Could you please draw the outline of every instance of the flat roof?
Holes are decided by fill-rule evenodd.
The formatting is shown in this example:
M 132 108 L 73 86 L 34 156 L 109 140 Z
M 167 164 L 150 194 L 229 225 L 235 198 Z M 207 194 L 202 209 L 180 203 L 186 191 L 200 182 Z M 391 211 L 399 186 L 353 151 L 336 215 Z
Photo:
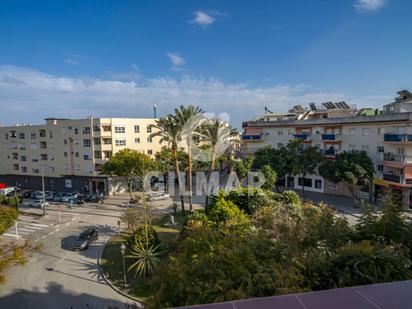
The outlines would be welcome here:
M 412 281 L 405 281 L 352 287 L 311 292 L 249 299 L 220 303 L 191 306 L 183 308 L 204 309 L 306 309 L 403 309 L 408 309 L 412 308 Z
M 319 119 L 293 120 L 264 121 L 247 121 L 242 123 L 242 127 L 262 127 L 285 126 L 295 126 L 322 125 L 320 126 L 329 125 L 352 124 L 357 124 L 379 122 L 391 122 L 408 121 L 412 121 L 412 113 L 408 112 L 403 113 L 392 113 L 379 115 L 361 116 L 351 116 L 331 118 Z

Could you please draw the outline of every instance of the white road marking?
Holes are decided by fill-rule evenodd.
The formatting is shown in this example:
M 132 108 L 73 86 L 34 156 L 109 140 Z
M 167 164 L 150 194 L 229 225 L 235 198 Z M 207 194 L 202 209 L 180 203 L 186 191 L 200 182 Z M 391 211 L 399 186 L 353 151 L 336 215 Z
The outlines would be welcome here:
M 43 227 L 39 227 L 30 225 L 28 226 L 26 226 L 26 228 L 35 229 L 35 230 L 39 230 L 43 229 Z
M 33 223 L 29 224 L 34 226 L 41 227 L 47 227 L 50 225 L 39 224 Z
M 19 233 L 20 231 L 29 232 L 33 232 L 35 231 L 30 229 L 24 228 L 18 228 Z
M 53 232 L 49 232 L 48 235 L 53 235 L 55 233 Z
M 11 237 L 16 237 L 16 235 L 15 234 L 5 233 L 1 235 L 4 235 L 2 236 Z
M 40 241 L 40 239 L 36 239 L 36 240 L 33 241 L 36 242 Z
M 45 235 L 41 236 L 41 239 L 43 239 L 47 237 L 48 236 Z

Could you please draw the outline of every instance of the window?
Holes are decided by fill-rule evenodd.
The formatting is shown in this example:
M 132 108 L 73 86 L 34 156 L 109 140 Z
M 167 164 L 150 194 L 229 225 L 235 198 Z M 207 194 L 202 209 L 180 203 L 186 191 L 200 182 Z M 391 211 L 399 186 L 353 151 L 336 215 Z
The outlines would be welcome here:
M 25 133 L 19 133 L 18 135 L 19 139 L 25 139 Z
M 31 139 L 36 139 L 36 133 L 31 133 Z
M 68 157 L 68 153 L 66 152 L 64 152 L 64 157 Z
M 140 143 L 140 138 L 135 138 L 135 143 L 138 143 L 136 144 Z
M 149 149 L 147 152 L 148 152 L 148 155 L 152 155 L 153 153 L 153 151 Z
M 348 150 L 351 151 L 355 150 L 356 146 L 354 145 L 350 145 L 352 144 L 348 145 Z
M 42 137 L 46 137 L 46 130 L 39 130 L 39 136 Z
M 291 129 L 288 130 L 288 135 L 290 136 L 295 132 Z
M 382 172 L 384 168 L 384 166 L 379 164 L 377 166 L 378 171 L 381 171 Z
M 328 187 L 330 188 L 328 189 L 332 189 L 336 190 L 337 188 L 337 184 L 332 182 L 330 182 Z
M 84 160 L 91 160 L 91 158 L 89 154 L 84 154 L 83 157 Z
M 349 128 L 349 135 L 351 136 L 355 136 L 356 134 L 356 129 L 354 128 Z
M 78 128 L 75 128 L 74 131 L 75 134 L 78 134 Z
M 152 138 L 150 137 L 148 137 L 147 140 L 148 143 L 152 143 Z
M 278 135 L 283 135 L 283 131 L 278 131 Z
M 125 127 L 121 126 L 116 126 L 115 129 L 115 133 L 125 133 Z
M 23 155 L 20 157 L 21 162 L 22 161 L 23 162 L 27 161 L 27 157 Z
M 64 145 L 67 145 L 68 142 L 67 139 L 64 139 Z
M 12 159 L 17 160 L 18 160 L 18 153 L 12 153 Z
M 83 146 L 86 147 L 91 147 L 91 140 L 89 139 L 83 139 Z
M 75 157 L 79 158 L 77 157 L 79 157 L 79 152 L 75 152 Z
M 27 167 L 23 166 L 22 165 L 21 170 L 22 172 L 27 173 Z
M 298 180 L 298 185 L 300 186 L 304 185 L 302 186 L 308 187 L 312 187 L 312 179 L 310 178 L 305 178 L 299 177 Z
M 126 141 L 125 139 L 121 139 L 119 140 L 115 140 L 115 145 L 118 146 L 126 146 Z
M 40 170 L 37 168 L 32 168 L 32 172 L 36 174 L 39 174 Z
M 384 130 L 385 132 L 384 128 L 377 128 L 377 134 L 380 135 L 384 134 Z
M 362 145 L 361 147 L 362 151 L 369 151 L 369 146 L 367 145 Z
M 284 147 L 283 143 L 278 143 L 277 145 L 278 149 L 280 149 Z
M 134 132 L 136 133 L 140 133 L 140 129 L 139 125 L 135 125 L 134 128 Z
M 384 146 L 378 146 L 378 153 L 384 153 Z
M 90 134 L 91 130 L 90 127 L 84 127 L 83 132 L 83 134 Z
M 10 131 L 10 137 L 12 138 L 16 138 L 17 136 L 16 131 Z
M 151 133 L 152 131 L 152 125 L 148 125 L 147 128 L 147 133 Z
M 53 134 L 52 131 L 49 131 L 49 136 L 51 140 L 53 138 Z
M 320 189 L 322 188 L 322 180 L 320 179 L 315 179 L 315 188 Z
M 44 161 L 48 159 L 48 158 L 47 154 L 40 154 L 40 159 Z
M 362 135 L 365 136 L 369 136 L 370 134 L 370 132 L 369 128 L 363 128 L 362 131 Z

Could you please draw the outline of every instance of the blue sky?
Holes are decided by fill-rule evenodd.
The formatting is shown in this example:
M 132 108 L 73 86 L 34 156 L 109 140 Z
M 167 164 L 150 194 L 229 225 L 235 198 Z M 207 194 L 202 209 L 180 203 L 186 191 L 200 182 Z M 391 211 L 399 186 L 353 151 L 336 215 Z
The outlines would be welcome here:
M 190 1 L 12 1 L 2 0 L 0 5 L 0 105 L 2 109 L 0 123 L 26 122 L 37 123 L 46 117 L 124 116 L 135 117 L 152 116 L 152 104 L 157 104 L 162 115 L 180 104 L 197 104 L 209 112 L 228 113 L 235 126 L 239 127 L 241 121 L 263 113 L 264 105 L 275 111 L 282 111 L 295 104 L 343 99 L 359 106 L 379 106 L 390 101 L 398 90 L 412 87 L 411 27 L 409 13 L 412 9 L 412 2 L 407 0 L 380 0 L 244 1 L 238 0 Z

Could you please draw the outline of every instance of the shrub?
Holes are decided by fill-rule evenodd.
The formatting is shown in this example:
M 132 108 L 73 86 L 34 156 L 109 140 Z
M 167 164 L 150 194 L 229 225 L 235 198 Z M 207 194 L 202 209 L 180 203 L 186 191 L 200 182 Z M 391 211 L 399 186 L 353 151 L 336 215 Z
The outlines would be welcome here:
M 142 244 L 147 248 L 151 248 L 151 247 L 159 249 L 160 243 L 160 241 L 157 233 L 155 230 L 152 226 L 147 224 L 144 224 L 137 228 L 134 232 L 130 237 L 128 241 L 129 248 L 131 248 L 135 246 L 139 247 L 141 243 Z
M 7 204 L 10 206 L 15 207 L 17 208 L 19 204 L 19 198 L 15 196 L 11 196 L 7 198 Z
M 0 234 L 4 233 L 4 232 L 12 226 L 13 226 L 15 220 L 17 220 L 18 216 L 18 211 L 14 208 L 13 208 L 6 206 L 0 206 Z

